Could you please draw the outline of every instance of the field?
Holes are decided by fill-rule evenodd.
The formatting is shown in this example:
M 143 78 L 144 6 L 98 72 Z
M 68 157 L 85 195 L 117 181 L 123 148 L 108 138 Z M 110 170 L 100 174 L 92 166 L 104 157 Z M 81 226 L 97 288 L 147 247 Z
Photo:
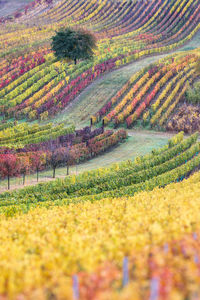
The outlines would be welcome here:
M 146 154 L 156 148 L 158 148 L 166 144 L 170 135 L 165 136 L 156 134 L 151 132 L 144 133 L 138 132 L 129 132 L 129 137 L 125 144 L 124 143 L 112 149 L 105 154 L 97 157 L 90 160 L 74 166 L 74 165 L 70 166 L 69 173 L 72 174 L 76 174 L 88 170 L 94 169 L 96 168 L 109 166 L 113 163 L 119 162 L 127 159 L 134 160 L 137 156 Z M 46 181 L 53 180 L 52 175 L 52 170 L 44 170 L 40 172 L 39 179 L 40 182 Z M 15 177 L 11 179 L 11 189 L 19 188 L 23 188 L 22 181 L 24 180 L 20 177 Z M 35 174 L 27 174 L 26 179 L 25 185 L 37 184 L 37 179 Z M 56 174 L 56 178 L 64 178 L 66 175 L 66 167 L 58 167 Z M 5 191 L 7 188 L 7 181 L 5 178 L 1 183 L 0 187 L 0 191 Z
M 193 300 L 200 299 L 200 224 L 199 219 L 200 195 L 200 0 L 91 0 L 19 0 L 0 1 L 0 249 L 0 300 Z M 77 32 L 81 30 L 92 35 L 97 43 L 91 57 L 58 58 L 52 48 L 52 38 L 61 30 L 67 27 Z

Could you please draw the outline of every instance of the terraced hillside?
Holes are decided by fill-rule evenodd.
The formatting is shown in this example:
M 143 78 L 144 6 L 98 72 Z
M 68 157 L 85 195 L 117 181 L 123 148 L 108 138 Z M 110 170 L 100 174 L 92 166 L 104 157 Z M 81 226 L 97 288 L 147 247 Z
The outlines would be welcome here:
M 133 75 L 129 80 L 92 118 L 94 124 L 102 121 L 106 126 L 109 122 L 114 123 L 115 127 L 123 123 L 128 127 L 133 127 L 137 120 L 142 119 L 144 125 L 149 123 L 151 127 L 156 126 L 162 127 L 176 107 L 184 94 L 190 82 L 194 81 L 200 75 L 196 71 L 197 64 L 199 60 L 199 49 L 193 51 L 182 52 L 157 61 L 156 63 L 144 68 Z
M 143 157 L 137 157 L 133 162 L 129 160 L 118 164 L 112 165 L 112 167 L 107 169 L 99 169 L 83 173 L 77 176 L 73 176 L 67 177 L 63 180 L 58 180 L 55 184 L 49 183 L 41 184 L 35 187 L 26 187 L 28 188 L 10 195 L 14 198 L 14 203 L 26 203 L 26 198 L 31 195 L 31 198 L 28 202 L 28 206 L 33 202 L 47 201 L 49 200 L 54 201 L 59 198 L 71 198 L 77 201 L 77 197 L 84 196 L 87 200 L 87 196 L 93 196 L 92 199 L 101 199 L 101 197 L 132 195 L 136 192 L 147 189 L 150 190 L 157 186 L 164 186 L 174 181 L 182 180 L 199 167 L 200 163 L 200 157 L 199 152 L 200 148 L 200 144 L 197 140 L 199 134 L 194 134 L 183 140 L 183 133 L 180 133 L 169 140 L 168 144 L 163 147 L 153 151 Z M 12 205 L 9 192 L 1 195 L 2 199 L 2 206 Z
M 2 124 L 0 132 L 0 172 L 1 178 L 8 178 L 8 190 L 10 187 L 10 177 L 23 176 L 23 184 L 25 184 L 25 178 L 27 174 L 31 174 L 37 171 L 37 180 L 38 182 L 39 171 L 47 169 L 53 169 L 53 178 L 55 178 L 56 168 L 62 166 L 66 166 L 67 170 L 67 176 L 69 173 L 69 166 L 74 165 L 93 158 L 124 141 L 127 139 L 127 134 L 125 130 L 121 130 L 113 132 L 112 130 L 106 130 L 102 127 L 92 130 L 91 127 L 86 127 L 80 130 L 75 130 L 74 126 L 65 128 L 63 123 L 56 126 L 54 126 L 50 123 L 40 126 L 37 124 L 29 125 L 26 123 L 18 124 L 15 122 L 11 122 Z
M 27 6 L 23 11 L 15 15 L 15 23 L 10 23 L 4 19 L 1 20 L 0 39 L 1 44 L 0 55 L 1 59 L 0 64 L 1 85 L 0 98 L 0 113 L 7 118 L 46 119 L 60 112 L 64 107 L 68 106 L 81 91 L 97 78 L 107 72 L 144 57 L 176 49 L 191 39 L 199 29 L 200 6 L 199 1 L 141 1 L 132 2 L 102 1 L 74 1 L 54 1 L 52 5 L 47 5 L 45 1 L 36 1 Z M 56 61 L 50 48 L 49 41 L 55 30 L 63 26 L 67 19 L 67 25 L 74 26 L 82 26 L 94 32 L 98 41 L 98 47 L 93 61 L 80 62 L 75 66 L 69 63 L 64 64 Z
M 99 169 L 61 180 L 0 195 L 0 239 L 5 246 L 0 249 L 2 277 L 0 284 L 1 293 L 8 299 L 22 297 L 26 299 L 33 299 L 36 295 L 42 299 L 48 299 L 48 295 L 53 294 L 55 299 L 76 299 L 127 299 L 132 299 L 133 293 L 137 299 L 149 299 L 151 293 L 155 293 L 153 283 L 156 283 L 156 292 L 160 298 L 170 299 L 176 295 L 182 300 L 187 295 L 191 300 L 193 293 L 199 295 L 198 263 L 199 247 L 199 224 L 198 220 L 199 200 L 199 171 L 188 179 L 183 179 L 197 169 L 200 163 L 199 146 L 196 134 L 184 140 L 182 133 L 170 139 L 168 145 L 145 156 L 136 158 L 134 162 L 126 161 L 106 169 Z M 192 280 L 192 291 L 190 284 Z
M 13 12 L 0 14 L 0 218 L 0 300 L 192 300 L 200 299 L 200 224 L 199 220 L 200 198 L 200 173 L 199 102 L 198 97 L 200 69 L 200 0 L 35 0 L 28 3 Z M 61 27 L 83 28 L 93 33 L 98 43 L 92 59 L 80 60 L 75 64 L 69 61 L 57 60 L 51 48 L 51 39 Z M 38 183 L 42 172 L 48 182 Z M 36 179 L 25 187 L 27 177 Z M 12 184 L 13 190 L 3 192 L 7 184 L 8 190 Z M 15 185 L 16 177 L 21 186 Z M 174 136 L 173 130 L 180 131 Z

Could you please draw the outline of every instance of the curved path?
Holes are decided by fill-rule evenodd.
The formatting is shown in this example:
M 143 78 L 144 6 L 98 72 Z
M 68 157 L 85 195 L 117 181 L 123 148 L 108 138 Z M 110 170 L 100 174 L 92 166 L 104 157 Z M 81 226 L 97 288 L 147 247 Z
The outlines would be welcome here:
M 91 115 L 100 109 L 124 84 L 132 75 L 135 72 L 161 58 L 168 56 L 170 54 L 163 54 L 143 59 L 133 63 L 105 75 L 101 78 L 97 80 L 89 86 L 75 99 L 71 105 L 67 107 L 64 111 L 53 119 L 51 120 L 55 123 L 63 121 L 67 124 L 73 122 L 77 127 L 81 127 L 87 125 Z M 160 132 L 144 130 L 128 130 L 129 137 L 128 141 L 100 156 L 70 169 L 70 173 L 73 174 L 101 167 L 106 167 L 115 162 L 118 162 L 129 159 L 134 159 L 136 156 L 143 155 L 149 152 L 153 149 L 161 147 L 167 143 L 168 139 L 174 135 L 173 133 Z M 185 51 L 194 49 L 200 47 L 200 31 L 189 43 L 178 50 L 170 53 L 175 53 L 181 51 Z M 45 171 L 40 173 L 40 182 L 48 181 L 52 180 L 52 171 Z M 22 179 L 15 178 L 11 180 L 11 189 L 17 189 L 22 188 Z M 64 178 L 66 175 L 66 168 L 60 168 L 56 170 L 57 178 Z M 27 179 L 26 185 L 33 185 L 37 184 L 35 177 L 35 175 L 29 175 Z M 3 180 L 0 185 L 0 192 L 5 191 L 7 182 Z
M 107 167 L 113 163 L 119 162 L 125 160 L 134 160 L 138 156 L 144 155 L 155 149 L 159 148 L 167 144 L 168 139 L 174 135 L 173 133 L 169 133 L 152 131 L 144 130 L 128 130 L 129 139 L 124 143 L 123 143 L 109 151 L 104 154 L 83 163 L 77 166 L 70 167 L 70 174 L 76 174 L 84 171 L 88 171 L 96 168 Z M 52 177 L 52 170 L 47 171 L 40 172 L 40 177 L 39 182 L 44 182 L 53 180 Z M 22 182 L 22 178 L 12 178 L 11 181 L 11 189 L 16 189 L 23 188 Z M 26 186 L 31 185 L 37 184 L 36 175 L 28 175 L 26 181 Z M 64 178 L 66 175 L 66 168 L 61 167 L 56 170 L 56 178 Z M 5 180 L 1 181 L 0 188 L 0 193 L 7 190 L 7 181 Z
M 108 151 L 104 154 L 83 163 L 77 166 L 70 167 L 70 174 L 76 174 L 85 171 L 91 170 L 96 168 L 107 167 L 113 163 L 119 162 L 125 160 L 134 160 L 136 156 L 144 155 L 148 153 L 152 150 L 164 146 L 167 142 L 170 136 L 161 136 L 159 133 L 155 132 L 144 131 L 144 132 L 129 130 L 129 137 L 127 141 L 115 147 Z M 40 172 L 40 182 L 43 182 L 52 180 L 52 170 L 47 171 Z M 22 178 L 12 178 L 11 181 L 11 188 L 14 189 L 22 188 Z M 26 185 L 33 185 L 37 184 L 36 175 L 27 175 Z M 64 178 L 66 175 L 66 168 L 61 167 L 56 170 L 56 178 Z M 1 181 L 0 188 L 0 192 L 6 191 L 7 187 L 7 181 Z
M 200 47 L 200 30 L 191 41 L 179 49 L 172 52 L 145 58 L 122 67 L 107 74 L 98 79 L 81 92 L 80 95 L 75 98 L 75 100 L 58 115 L 51 119 L 54 123 L 61 122 L 68 124 L 72 122 L 78 127 L 80 128 L 88 124 L 91 115 L 98 111 L 101 107 L 111 99 L 115 94 L 130 78 L 134 73 L 138 71 L 142 68 L 147 66 L 155 62 L 161 58 L 167 57 L 169 55 L 182 51 L 192 50 Z

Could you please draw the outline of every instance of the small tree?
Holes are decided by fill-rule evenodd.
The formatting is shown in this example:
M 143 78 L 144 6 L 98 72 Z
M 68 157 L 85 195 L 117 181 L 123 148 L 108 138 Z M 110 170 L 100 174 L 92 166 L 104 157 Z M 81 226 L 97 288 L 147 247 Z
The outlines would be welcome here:
M 62 59 L 67 59 L 74 60 L 75 65 L 77 63 L 77 59 L 89 59 L 94 55 L 93 51 L 96 47 L 96 41 L 94 36 L 90 33 L 84 30 L 79 29 L 75 30 L 70 28 L 66 28 L 66 29 L 63 28 L 56 32 L 56 35 L 52 37 L 52 49 L 55 53 L 55 55 L 59 60 Z
M 67 174 L 65 175 L 69 175 L 69 167 L 71 162 L 70 161 L 70 151 L 69 147 L 64 147 L 62 148 L 63 156 L 63 163 L 65 163 L 67 168 Z
M 37 175 L 37 183 L 39 179 L 39 171 L 40 171 L 44 168 L 46 161 L 46 153 L 38 151 L 36 152 L 34 152 L 30 154 L 31 169 L 34 171 L 36 171 Z
M 65 162 L 66 152 L 66 148 L 62 147 L 56 149 L 52 149 L 52 150 L 49 157 L 49 162 L 51 166 L 53 169 L 53 178 L 55 178 L 56 174 L 56 169 L 60 164 Z
M 18 157 L 19 161 L 19 164 L 20 172 L 23 176 L 23 185 L 25 185 L 25 178 L 28 173 L 29 173 L 30 167 L 30 160 L 28 156 L 26 155 L 22 155 Z
M 4 154 L 0 155 L 0 173 L 2 178 L 3 178 L 7 177 L 8 183 L 8 189 L 10 189 L 10 178 L 13 176 L 19 176 L 20 172 L 19 162 L 16 155 L 14 154 Z

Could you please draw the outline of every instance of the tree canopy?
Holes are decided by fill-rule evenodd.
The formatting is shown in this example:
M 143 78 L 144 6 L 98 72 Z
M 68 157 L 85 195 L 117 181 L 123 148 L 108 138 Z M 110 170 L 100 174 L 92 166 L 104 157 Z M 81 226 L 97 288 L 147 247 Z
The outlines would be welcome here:
M 96 48 L 96 40 L 94 36 L 90 33 L 86 31 L 81 29 L 75 30 L 71 28 L 63 28 L 58 31 L 57 31 L 55 36 L 52 37 L 52 49 L 55 53 L 55 55 L 59 60 L 62 59 L 67 59 L 74 60 L 75 65 L 76 64 L 78 59 L 88 59 L 92 58 L 94 49 Z

